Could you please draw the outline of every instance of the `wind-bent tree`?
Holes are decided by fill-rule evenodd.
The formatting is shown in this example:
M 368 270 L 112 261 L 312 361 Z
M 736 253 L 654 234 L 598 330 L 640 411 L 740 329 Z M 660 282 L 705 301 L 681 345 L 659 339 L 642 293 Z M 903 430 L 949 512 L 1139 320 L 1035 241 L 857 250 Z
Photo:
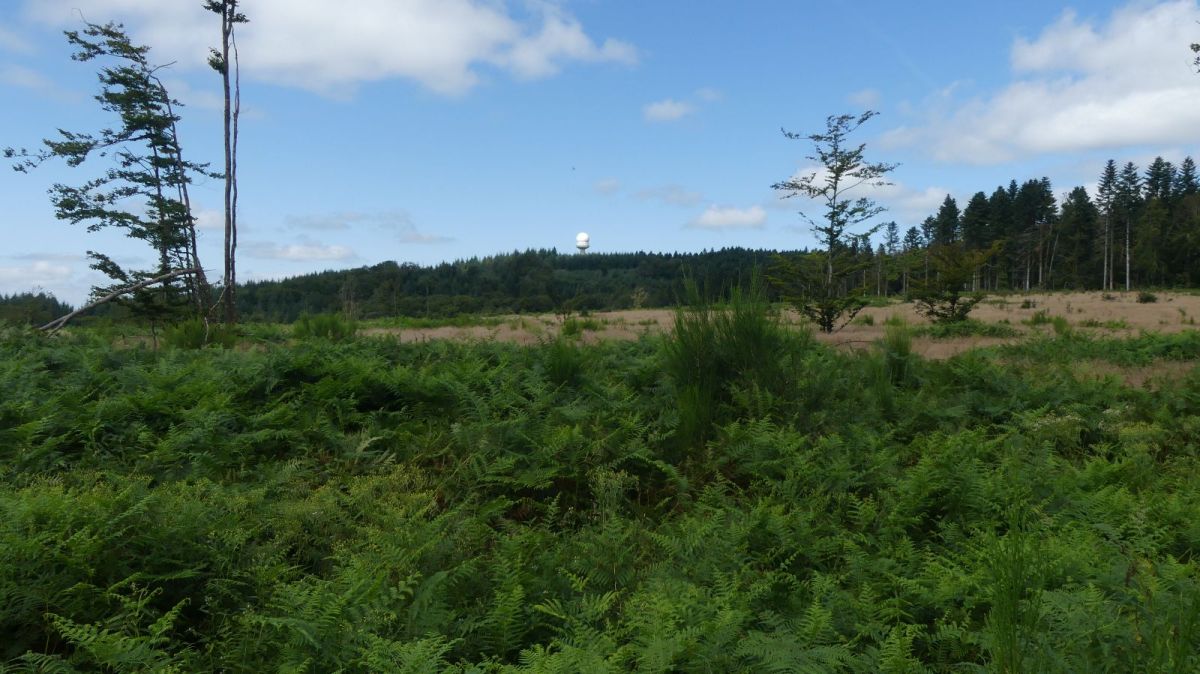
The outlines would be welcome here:
M 171 98 L 157 73 L 163 66 L 152 66 L 148 59 L 149 47 L 133 44 L 120 24 L 99 25 L 88 22 L 82 31 L 65 31 L 68 42 L 78 50 L 71 57 L 80 63 L 101 59 L 112 63 L 99 69 L 100 93 L 95 97 L 104 111 L 116 114 L 120 124 L 93 134 L 60 130 L 58 139 L 45 139 L 41 151 L 5 149 L 5 157 L 18 159 L 14 169 L 25 173 L 51 159 L 64 159 L 68 166 L 79 167 L 90 159 L 109 158 L 111 163 L 101 174 L 79 186 L 56 184 L 49 191 L 57 217 L 75 224 L 86 223 L 89 232 L 111 227 L 123 230 L 129 237 L 146 241 L 157 253 L 157 267 L 146 270 L 126 270 L 106 254 L 88 251 L 93 268 L 112 278 L 113 285 L 93 288 L 93 297 L 107 296 L 117 289 L 134 289 L 132 307 L 140 314 L 156 320 L 187 302 L 197 314 L 206 310 L 209 297 L 208 285 L 198 257 L 195 222 L 187 189 L 193 175 L 207 175 L 206 166 L 184 160 L 177 127 L 179 102 Z M 159 277 L 169 282 L 149 291 L 143 281 Z M 176 285 L 177 279 L 187 277 L 183 288 Z
M 847 255 L 849 231 L 886 210 L 867 196 L 853 197 L 849 194 L 858 188 L 889 185 L 884 177 L 898 165 L 868 162 L 864 157 L 865 144 L 852 145 L 848 140 L 850 134 L 879 113 L 868 111 L 858 115 L 845 114 L 827 117 L 825 132 L 806 135 L 782 131 L 786 139 L 811 141 L 814 153 L 806 158 L 819 164 L 820 168 L 807 174 L 774 184 L 771 188 L 785 193 L 783 198 L 804 197 L 822 204 L 824 214 L 817 220 L 801 210 L 801 216 L 808 221 L 819 244 L 823 247 L 824 269 L 818 273 L 803 262 L 778 260 L 773 276 L 800 311 L 826 332 L 832 332 L 846 323 L 865 306 L 865 300 L 842 283 L 854 269 L 840 263 Z
M 236 292 L 237 204 L 238 200 L 237 161 L 238 128 L 240 113 L 240 72 L 235 29 L 237 24 L 249 22 L 246 16 L 238 11 L 239 0 L 205 0 L 204 8 L 221 16 L 221 48 L 210 50 L 209 65 L 222 76 L 224 103 L 223 113 L 225 177 L 224 200 L 224 265 L 222 302 L 225 323 L 237 322 Z

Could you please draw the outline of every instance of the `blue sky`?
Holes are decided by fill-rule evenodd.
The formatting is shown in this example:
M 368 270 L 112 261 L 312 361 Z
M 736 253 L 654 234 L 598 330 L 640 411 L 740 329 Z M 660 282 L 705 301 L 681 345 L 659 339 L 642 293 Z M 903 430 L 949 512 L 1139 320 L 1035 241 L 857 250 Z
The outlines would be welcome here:
M 533 247 L 571 250 L 577 231 L 590 232 L 594 251 L 691 251 L 732 246 L 788 248 L 812 245 L 797 200 L 780 201 L 769 185 L 811 168 L 807 148 L 779 131 L 819 132 L 827 115 L 873 109 L 882 113 L 860 131 L 870 159 L 899 162 L 892 185 L 872 192 L 903 227 L 917 224 L 950 193 L 961 201 L 1009 180 L 1049 176 L 1059 194 L 1094 183 L 1104 161 L 1200 156 L 1200 76 L 1192 72 L 1189 42 L 1200 41 L 1198 1 L 954 2 L 623 0 L 346 0 L 336 6 L 314 0 L 243 0 L 251 23 L 241 29 L 243 92 L 239 279 L 260 279 L 395 260 L 425 264 Z M 94 66 L 71 61 L 61 30 L 79 28 L 81 19 L 123 22 L 159 63 L 175 62 L 165 77 L 173 95 L 184 102 L 182 134 L 188 158 L 218 165 L 221 155 L 219 80 L 203 62 L 220 28 L 199 0 L 6 0 L 0 8 L 0 146 L 34 146 L 57 128 L 86 132 L 112 123 L 94 105 Z M 93 234 L 54 219 L 45 191 L 54 182 L 81 183 L 104 165 L 44 166 L 29 175 L 0 171 L 0 293 L 42 288 L 76 304 L 99 276 L 87 268 L 86 250 L 104 251 L 133 266 L 151 266 L 152 252 L 113 233 Z M 213 180 L 194 186 L 206 266 L 219 270 L 221 184 Z

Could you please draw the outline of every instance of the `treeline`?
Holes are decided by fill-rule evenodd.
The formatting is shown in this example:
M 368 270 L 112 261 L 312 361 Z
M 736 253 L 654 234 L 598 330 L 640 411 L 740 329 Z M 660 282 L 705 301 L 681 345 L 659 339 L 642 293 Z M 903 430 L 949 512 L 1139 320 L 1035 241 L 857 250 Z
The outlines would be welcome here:
M 710 297 L 735 285 L 747 285 L 755 268 L 766 268 L 775 252 L 728 247 L 699 253 L 632 253 L 566 254 L 540 249 L 424 266 L 391 262 L 351 270 L 327 271 L 276 281 L 251 282 L 240 287 L 238 297 L 240 315 L 251 320 L 291 321 L 304 313 L 342 312 L 361 319 L 385 316 L 418 316 L 441 317 L 469 313 L 547 312 L 565 310 L 608 310 L 675 305 L 683 296 L 685 278 L 692 278 Z
M 71 306 L 58 300 L 51 294 L 42 291 L 34 292 L 15 293 L 11 295 L 0 294 L 0 322 L 9 322 L 21 324 L 42 325 L 74 310 Z
M 977 250 L 994 249 L 994 254 L 977 270 L 971 290 L 1110 289 L 1156 286 L 1192 287 L 1200 284 L 1198 252 L 1200 241 L 1200 186 L 1194 161 L 1189 156 L 1177 167 L 1159 156 L 1143 171 L 1131 161 L 1120 167 L 1110 159 L 1102 172 L 1094 198 L 1084 187 L 1075 187 L 1058 202 L 1048 177 L 997 187 L 991 194 L 976 192 L 962 209 L 953 197 L 948 195 L 937 212 L 903 233 L 894 221 L 882 228 L 882 241 L 873 246 L 864 236 L 854 243 L 860 270 L 857 282 L 880 294 L 907 291 L 914 279 L 923 279 L 930 274 L 929 246 L 947 243 Z

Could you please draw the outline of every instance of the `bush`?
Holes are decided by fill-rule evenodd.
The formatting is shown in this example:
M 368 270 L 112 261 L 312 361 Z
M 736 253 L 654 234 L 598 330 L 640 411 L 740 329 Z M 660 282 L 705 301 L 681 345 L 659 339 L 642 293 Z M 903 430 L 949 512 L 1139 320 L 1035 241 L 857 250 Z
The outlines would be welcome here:
M 1001 323 L 987 323 L 973 319 L 966 319 L 961 321 L 949 323 L 937 323 L 919 328 L 915 331 L 917 335 L 931 337 L 935 339 L 951 339 L 969 337 L 982 337 L 1005 338 L 1020 336 L 1021 332 L 1009 325 Z
M 547 379 L 558 385 L 572 385 L 578 383 L 584 367 L 585 357 L 578 346 L 563 335 L 547 343 L 544 349 L 544 366 Z
M 197 318 L 181 322 L 167 327 L 163 334 L 163 343 L 167 348 L 184 349 L 198 349 L 210 346 L 215 346 L 225 348 L 231 348 L 235 345 L 237 338 L 236 331 L 231 327 Z
M 357 323 L 336 314 L 318 314 L 314 315 L 302 314 L 293 325 L 292 335 L 299 339 L 317 338 L 337 342 L 351 340 L 357 332 Z
M 1139 291 L 1136 297 L 1136 301 L 1139 303 L 1154 303 L 1158 301 L 1158 297 L 1153 293 L 1146 291 Z
M 1024 321 L 1027 325 L 1034 326 L 1044 325 L 1052 323 L 1052 319 L 1046 310 L 1039 310 L 1032 315 L 1028 320 Z
M 910 366 L 913 358 L 912 351 L 912 332 L 907 324 L 902 319 L 896 320 L 889 319 L 885 325 L 885 333 L 881 345 L 883 350 L 888 378 L 891 383 L 898 386 L 904 384 L 909 377 Z
M 704 302 L 694 282 L 688 281 L 689 305 L 676 311 L 673 335 L 665 342 L 665 369 L 676 385 L 680 422 L 678 434 L 685 445 L 694 446 L 706 440 L 721 407 L 732 402 L 732 388 L 747 383 L 769 392 L 778 389 L 785 383 L 785 376 L 777 365 L 790 336 L 772 309 L 756 278 L 749 290 L 733 289 L 727 306 L 718 308 Z

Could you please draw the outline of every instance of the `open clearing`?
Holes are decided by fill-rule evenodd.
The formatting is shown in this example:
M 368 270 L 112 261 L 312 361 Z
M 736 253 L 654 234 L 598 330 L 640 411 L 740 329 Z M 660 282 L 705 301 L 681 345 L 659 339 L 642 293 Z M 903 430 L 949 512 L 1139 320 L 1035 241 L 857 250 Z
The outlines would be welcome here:
M 1029 325 L 1039 311 L 1046 317 L 1064 317 L 1074 328 L 1113 336 L 1134 335 L 1142 331 L 1171 333 L 1195 328 L 1195 318 L 1200 316 L 1200 295 L 1162 292 L 1154 303 L 1137 303 L 1137 293 L 1110 293 L 1088 292 L 989 296 L 975 308 L 970 317 L 984 323 L 1007 323 L 1024 335 L 1050 332 L 1050 325 Z M 532 344 L 561 333 L 563 321 L 555 315 L 512 315 L 494 325 L 448 326 L 421 328 L 367 327 L 362 334 L 397 334 L 403 342 L 441 339 L 484 340 Z M 644 334 L 661 332 L 671 329 L 674 313 L 671 309 L 641 309 L 598 313 L 578 319 L 583 340 L 588 343 L 606 339 L 633 340 Z M 927 325 L 928 321 L 917 314 L 913 304 L 899 302 L 885 307 L 867 307 L 851 325 L 831 335 L 817 334 L 818 340 L 851 348 L 866 347 L 883 337 L 886 319 L 897 315 L 913 326 Z M 914 340 L 914 350 L 927 358 L 944 358 L 974 347 L 1007 342 L 1014 339 L 967 337 L 948 339 L 919 337 Z M 786 317 L 789 323 L 800 325 L 804 320 L 790 310 Z

